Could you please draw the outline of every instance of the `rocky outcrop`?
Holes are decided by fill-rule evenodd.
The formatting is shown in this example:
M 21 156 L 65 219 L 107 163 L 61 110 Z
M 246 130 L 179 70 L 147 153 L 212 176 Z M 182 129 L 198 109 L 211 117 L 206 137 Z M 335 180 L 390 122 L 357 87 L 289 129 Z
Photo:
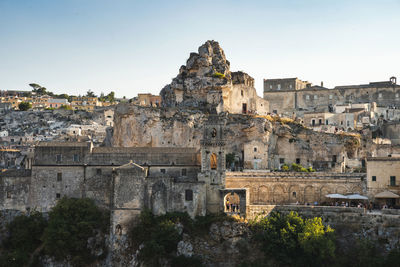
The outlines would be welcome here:
M 171 107 L 180 106 L 204 109 L 207 107 L 207 91 L 212 90 L 220 90 L 224 86 L 228 86 L 231 77 L 230 68 L 230 63 L 226 58 L 223 50 L 216 41 L 208 41 L 198 48 L 198 53 L 191 53 L 190 56 L 185 65 L 181 66 L 179 73 L 172 81 L 171 83 L 163 88 L 160 93 L 162 100 L 162 105 L 165 107 Z

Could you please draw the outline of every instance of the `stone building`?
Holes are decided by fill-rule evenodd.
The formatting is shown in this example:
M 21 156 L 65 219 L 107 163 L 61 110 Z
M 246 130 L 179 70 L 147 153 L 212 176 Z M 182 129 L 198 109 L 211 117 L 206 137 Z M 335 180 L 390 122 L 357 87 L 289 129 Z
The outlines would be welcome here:
M 335 104 L 368 103 L 376 102 L 378 107 L 395 107 L 400 108 L 400 86 L 396 84 L 396 77 L 391 77 L 389 81 L 379 82 L 370 82 L 369 84 L 342 86 L 337 86 L 333 89 L 329 89 L 321 86 L 313 86 L 309 85 L 300 89 L 283 87 L 273 86 L 269 80 L 264 80 L 264 97 L 270 104 L 270 111 L 280 114 L 285 114 L 290 116 L 294 113 L 301 115 L 306 111 L 328 111 L 332 109 Z M 282 79 L 281 84 L 289 84 L 294 79 Z
M 367 189 L 369 197 L 374 200 L 378 202 L 385 203 L 390 206 L 400 205 L 400 155 L 394 155 L 391 157 L 371 157 L 367 158 Z
M 133 99 L 132 103 L 136 104 L 137 105 L 144 106 L 157 107 L 161 106 L 161 102 L 162 100 L 160 96 L 158 95 L 153 95 L 149 93 L 140 94 L 139 92 L 138 96 Z

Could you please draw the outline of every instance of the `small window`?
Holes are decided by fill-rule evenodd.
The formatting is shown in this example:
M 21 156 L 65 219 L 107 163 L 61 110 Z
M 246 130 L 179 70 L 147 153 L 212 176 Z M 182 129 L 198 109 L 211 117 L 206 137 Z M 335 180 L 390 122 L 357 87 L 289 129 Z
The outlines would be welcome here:
M 282 89 L 281 88 L 281 84 L 278 84 L 277 87 L 278 90 Z
M 376 181 L 376 176 L 372 176 L 372 181 Z
M 329 95 L 329 99 L 332 100 L 333 99 L 333 95 Z
M 394 176 L 390 176 L 390 186 L 396 186 L 396 177 Z
M 325 122 L 326 125 L 329 125 L 329 121 L 327 119 Z
M 56 195 L 56 199 L 60 199 L 61 196 L 60 193 L 57 193 Z
M 300 158 L 296 158 L 296 164 L 300 164 L 301 161 Z
M 378 96 L 380 98 L 382 98 L 382 93 L 379 93 Z
M 280 164 L 284 164 L 285 162 L 284 158 L 280 158 L 279 160 Z
M 311 124 L 313 125 L 311 126 L 315 126 L 315 119 L 313 119 Z
M 185 200 L 188 201 L 193 201 L 193 191 L 189 189 L 187 190 L 185 190 Z
M 270 89 L 272 89 L 272 85 L 270 85 Z
M 241 92 L 241 96 L 245 95 L 244 94 L 242 89 Z
M 9 190 L 7 193 L 7 198 L 11 198 L 11 192 Z
M 182 169 L 181 172 L 182 176 L 186 176 L 187 174 L 187 170 L 186 169 Z
M 160 172 L 164 174 L 166 173 L 166 170 L 164 169 L 160 169 Z
M 350 125 L 350 122 L 348 120 L 347 122 L 347 127 L 351 126 Z
M 397 98 L 399 98 L 399 93 L 396 93 L 395 96 Z
M 73 161 L 75 162 L 79 162 L 79 155 L 78 154 L 74 154 L 73 157 Z
M 254 147 L 254 152 L 257 152 L 257 147 Z
M 297 193 L 296 192 L 292 192 L 292 196 L 296 198 Z
M 62 155 L 61 154 L 57 154 L 56 157 L 56 162 L 59 163 L 62 161 Z
M 322 125 L 322 119 L 319 119 L 319 125 Z
M 319 98 L 318 97 L 317 95 L 314 95 L 314 98 L 315 100 Z
M 62 173 L 57 173 L 57 180 L 58 182 L 62 181 Z
M 102 169 L 98 168 L 97 167 L 96 172 L 97 175 L 101 175 L 102 173 Z
M 332 162 L 335 163 L 337 162 L 337 157 L 338 156 L 334 155 L 332 157 Z
M 306 95 L 306 100 L 309 100 L 310 98 L 310 96 L 308 95 Z

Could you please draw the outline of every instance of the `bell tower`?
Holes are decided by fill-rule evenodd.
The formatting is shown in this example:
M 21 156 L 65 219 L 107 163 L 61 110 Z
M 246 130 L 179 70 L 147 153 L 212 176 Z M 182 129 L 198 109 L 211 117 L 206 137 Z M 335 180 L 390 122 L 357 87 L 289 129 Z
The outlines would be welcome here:
M 225 148 L 226 142 L 224 134 L 224 128 L 226 123 L 226 119 L 224 116 L 214 115 L 210 115 L 203 128 L 203 138 L 200 142 L 201 146 L 201 172 L 199 175 L 199 181 L 204 181 L 207 188 L 207 211 L 214 213 L 220 212 L 219 211 L 221 199 L 220 198 L 220 189 L 225 189 Z

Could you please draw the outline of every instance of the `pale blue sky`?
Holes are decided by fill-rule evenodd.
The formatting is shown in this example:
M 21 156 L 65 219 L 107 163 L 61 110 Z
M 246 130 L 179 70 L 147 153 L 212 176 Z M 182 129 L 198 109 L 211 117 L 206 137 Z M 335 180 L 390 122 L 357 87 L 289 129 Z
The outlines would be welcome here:
M 298 77 L 318 85 L 323 80 L 325 86 L 366 83 L 373 81 L 387 80 L 391 75 L 400 76 L 400 0 L 353 1 L 349 0 L 271 1 L 241 1 L 237 0 L 203 1 L 66 0 L 0 0 L 0 90 L 9 89 L 30 90 L 29 83 L 36 82 L 57 93 L 84 94 L 89 88 L 96 93 L 114 91 L 120 96 L 132 97 L 141 92 L 150 92 L 156 94 L 177 75 L 180 66 L 186 62 L 190 52 L 196 51 L 201 44 L 210 39 L 218 40 L 231 64 L 231 70 L 243 70 L 255 78 L 257 91 L 262 95 L 262 78 Z

